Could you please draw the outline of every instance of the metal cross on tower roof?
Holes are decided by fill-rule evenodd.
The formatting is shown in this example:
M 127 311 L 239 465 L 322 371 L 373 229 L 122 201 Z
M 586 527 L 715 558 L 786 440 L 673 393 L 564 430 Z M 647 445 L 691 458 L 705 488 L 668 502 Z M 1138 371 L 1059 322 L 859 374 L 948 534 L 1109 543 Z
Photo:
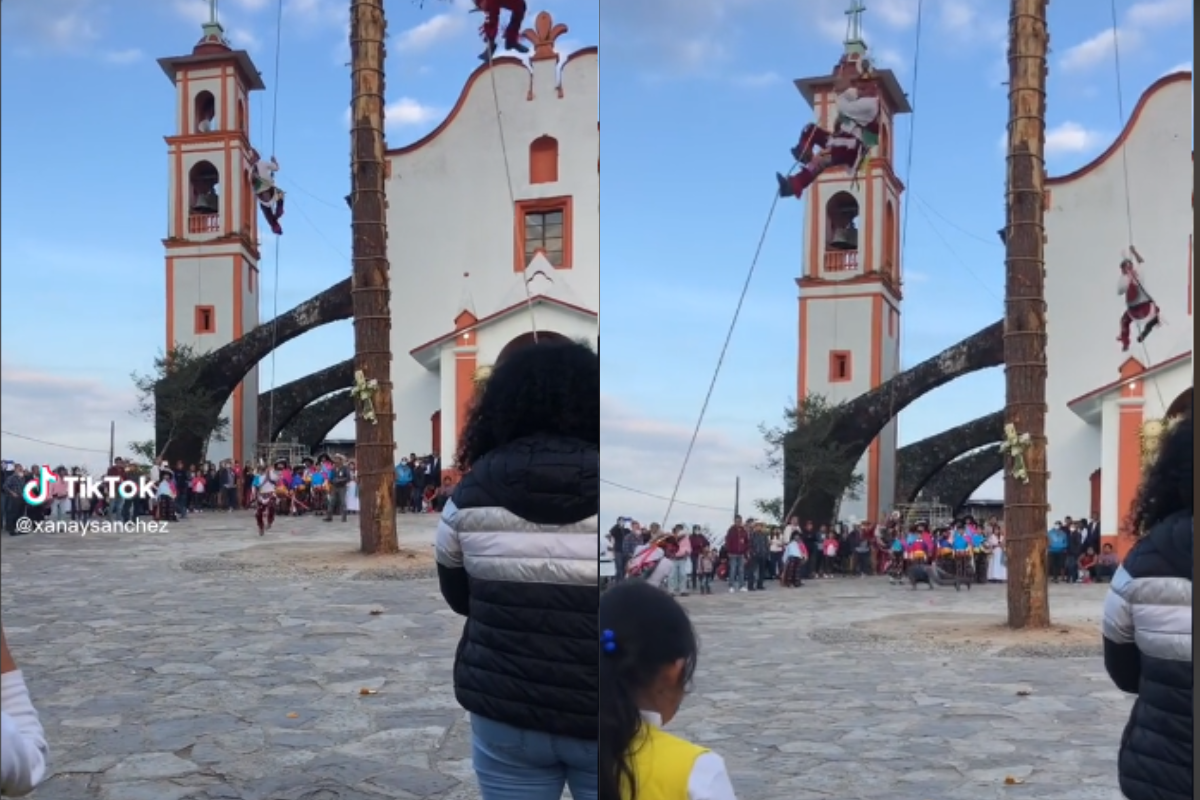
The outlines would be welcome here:
M 846 54 L 863 55 L 867 48 L 863 37 L 862 16 L 866 8 L 861 0 L 851 0 L 849 9 L 845 12 L 847 19 L 847 30 L 844 42 Z

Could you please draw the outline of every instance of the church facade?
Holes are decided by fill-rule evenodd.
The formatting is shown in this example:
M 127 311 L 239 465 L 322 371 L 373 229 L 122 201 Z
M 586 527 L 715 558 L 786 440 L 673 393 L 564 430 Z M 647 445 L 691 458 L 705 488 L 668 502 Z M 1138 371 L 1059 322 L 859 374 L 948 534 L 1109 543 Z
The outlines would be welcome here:
M 1046 180 L 1046 296 L 1048 309 L 1047 450 L 1051 523 L 1066 516 L 1099 518 L 1103 534 L 1124 547 L 1128 540 L 1118 540 L 1140 481 L 1143 450 L 1164 418 L 1191 404 L 1193 332 L 1192 238 L 1193 234 L 1192 76 L 1190 72 L 1167 75 L 1145 91 L 1124 129 L 1108 149 L 1081 170 Z M 1128 256 L 1137 260 L 1131 246 L 1145 263 L 1138 266 L 1140 281 L 1159 309 L 1161 324 L 1138 343 L 1142 324 L 1134 322 L 1129 350 L 1123 350 L 1117 336 L 1127 301 L 1119 289 L 1121 259 Z
M 533 51 L 528 64 L 502 56 L 472 72 L 448 117 L 425 138 L 388 152 L 388 222 L 392 288 L 392 369 L 398 454 L 434 452 L 449 467 L 478 381 L 511 349 L 559 337 L 599 344 L 599 183 L 598 48 L 589 48 L 565 55 L 558 53 L 554 42 L 566 29 L 542 12 L 527 35 Z

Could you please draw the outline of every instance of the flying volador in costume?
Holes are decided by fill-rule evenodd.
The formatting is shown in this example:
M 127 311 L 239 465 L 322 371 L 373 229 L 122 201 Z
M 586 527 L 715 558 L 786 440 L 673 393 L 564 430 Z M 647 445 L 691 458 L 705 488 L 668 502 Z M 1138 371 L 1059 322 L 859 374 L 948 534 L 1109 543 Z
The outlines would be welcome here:
M 1160 323 L 1160 314 L 1158 306 L 1145 288 L 1138 267 L 1145 263 L 1137 250 L 1131 246 L 1130 252 L 1134 258 L 1125 257 L 1120 264 L 1120 278 L 1118 284 L 1118 294 L 1123 296 L 1126 308 L 1121 318 L 1118 339 L 1122 346 L 1122 352 L 1128 352 L 1131 342 L 1131 328 L 1136 321 L 1141 329 L 1136 340 L 1141 344 Z
M 523 0 L 474 0 L 475 6 L 474 12 L 480 12 L 485 15 L 484 22 L 479 31 L 485 43 L 485 49 L 478 58 L 483 61 L 490 61 L 497 48 L 497 38 L 499 34 L 500 15 L 502 11 L 509 11 L 509 21 L 504 31 L 504 47 L 506 51 L 528 54 L 528 48 L 520 41 L 521 29 L 527 10 L 527 3 Z
M 264 161 L 256 150 L 251 148 L 247 155 L 247 168 L 251 180 L 252 190 L 258 201 L 270 229 L 276 236 L 283 233 L 280 223 L 284 210 L 284 192 L 275 184 L 275 175 L 280 168 L 273 155 L 269 160 Z
M 868 62 L 861 60 L 853 62 L 844 61 L 838 66 L 834 82 L 835 100 L 837 115 L 833 130 L 825 130 L 815 123 L 807 124 L 802 131 L 799 143 L 790 150 L 796 161 L 802 165 L 802 169 L 794 175 L 776 174 L 779 196 L 801 198 L 805 189 L 823 172 L 831 167 L 847 167 L 855 176 L 871 150 L 878 143 L 879 133 L 880 101 L 871 66 Z

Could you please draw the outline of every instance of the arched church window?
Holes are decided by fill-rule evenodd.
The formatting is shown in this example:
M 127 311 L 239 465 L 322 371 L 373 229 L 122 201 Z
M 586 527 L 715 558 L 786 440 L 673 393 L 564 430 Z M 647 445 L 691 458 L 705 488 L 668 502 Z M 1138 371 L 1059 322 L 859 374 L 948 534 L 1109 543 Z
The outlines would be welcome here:
M 883 248 L 882 271 L 894 279 L 897 277 L 897 271 L 899 256 L 898 228 L 895 207 L 891 200 L 888 200 L 885 206 L 884 213 Z
M 189 232 L 194 233 L 211 233 L 219 231 L 220 194 L 220 175 L 216 167 L 210 161 L 199 161 L 190 168 L 188 177 L 189 185 Z
M 836 192 L 826 204 L 827 229 L 826 234 L 827 250 L 858 250 L 858 219 L 860 211 L 858 202 L 849 192 Z
M 208 133 L 215 129 L 216 105 L 215 97 L 211 92 L 204 90 L 196 94 L 194 101 L 194 109 L 195 129 L 197 133 Z
M 555 138 L 548 136 L 542 136 L 532 142 L 530 146 L 530 184 L 538 184 L 553 183 L 559 180 L 559 143 Z

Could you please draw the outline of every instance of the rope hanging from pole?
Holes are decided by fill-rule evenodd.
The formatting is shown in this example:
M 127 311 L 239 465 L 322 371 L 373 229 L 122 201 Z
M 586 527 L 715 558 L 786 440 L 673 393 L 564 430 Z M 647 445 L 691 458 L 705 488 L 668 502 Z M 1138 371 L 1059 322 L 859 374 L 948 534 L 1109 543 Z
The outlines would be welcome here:
M 919 71 L 922 37 L 924 0 L 918 0 L 915 23 L 915 43 L 912 69 L 913 77 L 913 87 L 910 95 L 913 111 L 910 115 L 909 135 L 906 151 L 904 179 L 906 183 L 906 195 L 903 201 L 900 240 L 894 268 L 899 275 L 906 251 L 908 236 L 908 228 L 912 199 L 912 170 L 915 148 L 915 126 L 917 110 L 917 92 L 919 85 Z M 888 418 L 889 424 L 895 420 L 895 385 L 893 381 L 889 393 L 889 409 Z M 898 342 L 903 340 L 903 329 L 904 317 L 901 313 L 898 321 L 897 332 Z M 899 356 L 899 346 L 896 350 L 897 363 L 894 365 L 897 375 L 900 371 Z
M 517 211 L 514 186 L 505 133 L 503 118 L 494 68 L 494 48 L 489 46 L 487 64 L 496 115 L 500 143 L 507 184 L 510 210 L 515 215 Z M 539 334 L 532 292 L 530 288 L 529 278 L 526 274 L 528 265 L 523 263 L 522 276 L 527 311 L 529 315 L 533 342 L 536 346 L 539 342 Z
M 1127 149 L 1127 144 L 1123 137 L 1120 143 L 1126 227 L 1129 253 L 1140 267 L 1144 262 L 1136 248 L 1130 174 Z M 1112 27 L 1116 96 L 1120 130 L 1124 130 L 1127 121 L 1124 101 L 1122 67 L 1118 27 L 1119 17 L 1116 0 L 1110 0 L 1110 7 Z M 1138 341 L 1145 359 L 1144 366 L 1148 368 L 1154 365 L 1144 338 L 1149 331 L 1149 327 L 1144 329 L 1140 320 L 1133 320 L 1139 331 Z M 1133 282 L 1149 301 L 1154 309 L 1153 313 L 1161 320 L 1161 310 L 1157 306 L 1138 275 L 1133 278 Z M 1165 414 L 1167 405 L 1157 378 L 1152 376 L 1151 380 L 1154 386 L 1159 402 Z
M 274 268 L 272 294 L 271 351 L 271 389 L 269 393 L 268 427 L 267 432 L 268 457 L 274 461 L 273 446 L 276 438 L 274 429 L 277 343 L 279 307 L 279 292 L 281 236 L 276 235 L 274 246 Z M 272 112 L 271 123 L 271 153 L 273 158 L 276 151 L 278 125 L 280 68 L 281 62 L 282 25 L 284 1 L 277 0 Z

